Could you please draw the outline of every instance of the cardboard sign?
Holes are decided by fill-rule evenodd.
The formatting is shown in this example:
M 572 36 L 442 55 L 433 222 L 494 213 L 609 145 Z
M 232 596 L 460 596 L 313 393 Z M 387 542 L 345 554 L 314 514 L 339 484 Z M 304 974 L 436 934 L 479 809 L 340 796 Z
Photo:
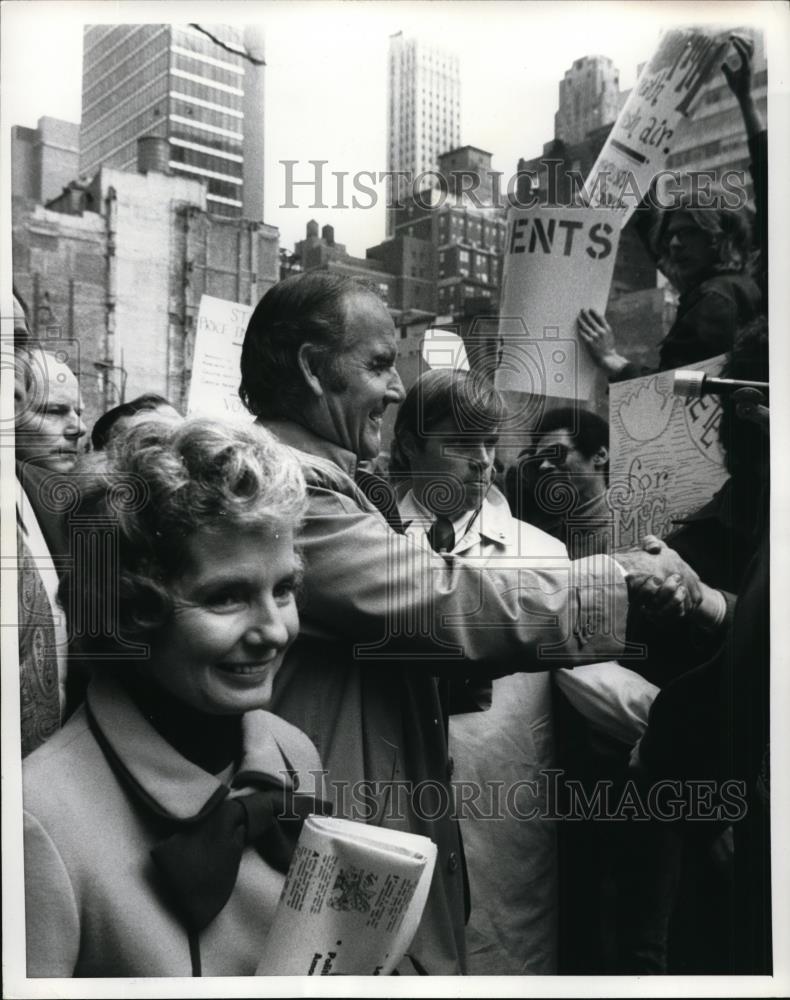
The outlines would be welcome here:
M 674 369 L 610 385 L 610 470 L 609 501 L 616 514 L 618 548 L 634 545 L 647 533 L 663 537 L 673 529 L 672 519 L 687 515 L 707 503 L 728 477 L 718 436 L 721 408 L 718 397 L 709 394 L 693 401 L 673 394 Z M 719 375 L 726 357 L 722 355 L 684 368 Z
M 663 34 L 656 52 L 645 67 L 615 123 L 586 181 L 589 205 L 615 205 L 619 200 L 624 224 L 647 192 L 654 177 L 663 168 L 672 149 L 676 131 L 682 119 L 690 116 L 702 87 L 723 61 L 731 30 L 718 27 L 687 27 L 668 30 Z
M 590 307 L 605 313 L 619 240 L 620 216 L 607 208 L 537 208 L 509 209 L 499 324 L 500 356 L 495 383 L 500 390 L 584 400 L 591 398 L 598 371 L 577 333 L 577 319 L 581 309 Z
M 432 326 L 425 331 L 422 348 L 422 356 L 427 365 L 433 369 L 448 369 L 462 371 L 469 371 L 469 363 L 465 346 L 462 338 L 452 331 Z
M 192 372 L 187 410 L 188 415 L 217 416 L 249 422 L 254 419 L 244 406 L 238 394 L 241 352 L 246 327 L 253 310 L 251 306 L 202 295 L 197 320 Z

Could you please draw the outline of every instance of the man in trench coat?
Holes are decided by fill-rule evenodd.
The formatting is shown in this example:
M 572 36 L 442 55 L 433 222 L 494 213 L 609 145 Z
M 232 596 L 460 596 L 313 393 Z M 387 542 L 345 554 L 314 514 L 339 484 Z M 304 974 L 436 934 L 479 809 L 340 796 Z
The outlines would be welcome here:
M 623 650 L 628 597 L 627 572 L 650 572 L 663 579 L 673 570 L 686 574 L 682 598 L 695 601 L 695 575 L 667 550 L 627 553 L 616 561 L 599 555 L 551 570 L 475 569 L 456 557 L 436 554 L 394 529 L 383 480 L 364 493 L 355 480 L 358 462 L 378 455 L 382 418 L 388 405 L 402 402 L 403 386 L 395 366 L 397 351 L 395 327 L 388 311 L 377 295 L 351 279 L 321 272 L 291 276 L 266 292 L 250 319 L 243 344 L 240 393 L 248 409 L 283 442 L 296 450 L 308 484 L 309 505 L 299 542 L 306 569 L 300 631 L 277 678 L 273 710 L 308 734 L 320 752 L 337 815 L 429 836 L 438 847 L 437 865 L 424 916 L 400 973 L 448 975 L 466 971 L 464 924 L 468 911 L 462 849 L 454 816 L 445 711 L 437 679 L 472 668 L 482 677 L 507 659 L 515 670 L 543 670 L 617 657 Z

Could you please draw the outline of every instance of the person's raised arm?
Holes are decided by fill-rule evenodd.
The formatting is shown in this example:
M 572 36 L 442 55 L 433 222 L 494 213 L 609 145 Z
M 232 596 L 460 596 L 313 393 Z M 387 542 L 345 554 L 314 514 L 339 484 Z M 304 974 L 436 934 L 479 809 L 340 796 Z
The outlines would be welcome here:
M 750 40 L 737 35 L 731 35 L 730 40 L 741 61 L 735 70 L 726 63 L 722 64 L 722 70 L 729 86 L 740 107 L 748 139 L 753 140 L 765 127 L 756 105 L 752 92 L 753 69 L 752 71 L 753 44 Z

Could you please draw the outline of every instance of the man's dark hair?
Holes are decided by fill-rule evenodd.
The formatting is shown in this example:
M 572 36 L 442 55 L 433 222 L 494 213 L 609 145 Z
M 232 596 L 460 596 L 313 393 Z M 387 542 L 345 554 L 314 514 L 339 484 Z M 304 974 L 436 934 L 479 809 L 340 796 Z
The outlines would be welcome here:
M 312 343 L 318 351 L 318 369 L 330 389 L 341 391 L 346 384 L 337 357 L 343 352 L 346 298 L 354 294 L 364 293 L 378 297 L 371 288 L 350 277 L 316 271 L 291 276 L 271 287 L 261 299 L 249 320 L 242 347 L 240 396 L 248 410 L 257 417 L 273 418 L 291 415 L 304 399 L 306 389 L 298 364 L 298 351 L 304 343 Z
M 508 468 L 505 477 L 505 493 L 514 516 L 521 520 L 540 525 L 544 512 L 535 498 L 535 470 L 530 462 L 543 435 L 553 431 L 566 430 L 574 445 L 585 458 L 590 459 L 603 447 L 609 447 L 609 426 L 606 420 L 592 412 L 578 407 L 568 406 L 551 410 L 544 416 L 532 435 L 532 443 L 521 451 L 516 462 Z M 608 460 L 601 469 L 608 484 L 609 466 Z
M 116 423 L 120 420 L 131 417 L 142 411 L 153 411 L 163 406 L 172 407 L 172 405 L 167 399 L 160 395 L 151 393 L 141 395 L 130 401 L 116 406 L 104 413 L 94 424 L 91 434 L 91 443 L 94 451 L 99 451 L 105 448 L 111 436 Z
M 390 460 L 390 474 L 407 473 L 409 464 L 404 447 L 404 437 L 408 432 L 419 442 L 438 424 L 450 416 L 457 432 L 470 438 L 497 435 L 505 414 L 505 406 L 501 395 L 485 377 L 475 372 L 439 369 L 423 373 L 407 394 L 397 413 Z
M 591 458 L 602 446 L 608 448 L 609 444 L 609 426 L 607 421 L 591 411 L 574 407 L 563 407 L 549 411 L 541 421 L 536 432 L 536 438 L 553 431 L 567 430 L 576 447 L 585 458 Z

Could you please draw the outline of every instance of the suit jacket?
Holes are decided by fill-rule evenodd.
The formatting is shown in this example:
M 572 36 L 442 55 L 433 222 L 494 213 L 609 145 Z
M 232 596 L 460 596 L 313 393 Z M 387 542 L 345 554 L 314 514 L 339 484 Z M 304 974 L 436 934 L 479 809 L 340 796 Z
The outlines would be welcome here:
M 618 655 L 622 647 L 627 596 L 622 572 L 603 556 L 558 569 L 480 569 L 453 558 L 444 559 L 391 529 L 354 483 L 355 456 L 290 422 L 268 422 L 267 427 L 285 443 L 295 448 L 308 482 L 309 508 L 299 540 L 306 566 L 300 636 L 289 651 L 275 685 L 274 710 L 306 732 L 318 748 L 328 772 L 328 783 L 337 814 L 429 836 L 438 846 L 437 866 L 426 909 L 409 954 L 417 968 L 436 975 L 465 972 L 464 902 L 462 864 L 457 826 L 452 818 L 446 737 L 434 676 L 477 668 L 501 669 L 502 660 L 516 660 L 522 669 L 539 670 Z
M 27 961 L 28 977 L 191 976 L 192 966 L 187 931 L 167 903 L 149 850 L 172 831 L 174 821 L 190 821 L 224 790 L 222 781 L 181 757 L 146 720 L 124 689 L 110 677 L 97 674 L 88 690 L 87 700 L 62 730 L 25 760 L 23 768 Z M 236 885 L 225 907 L 199 936 L 203 975 L 254 975 L 285 878 L 250 845 L 244 849 Z M 321 764 L 312 743 L 292 726 L 267 712 L 253 711 L 242 718 L 245 752 L 240 770 L 269 774 L 288 784 L 290 767 L 298 775 L 300 792 L 311 793 Z

